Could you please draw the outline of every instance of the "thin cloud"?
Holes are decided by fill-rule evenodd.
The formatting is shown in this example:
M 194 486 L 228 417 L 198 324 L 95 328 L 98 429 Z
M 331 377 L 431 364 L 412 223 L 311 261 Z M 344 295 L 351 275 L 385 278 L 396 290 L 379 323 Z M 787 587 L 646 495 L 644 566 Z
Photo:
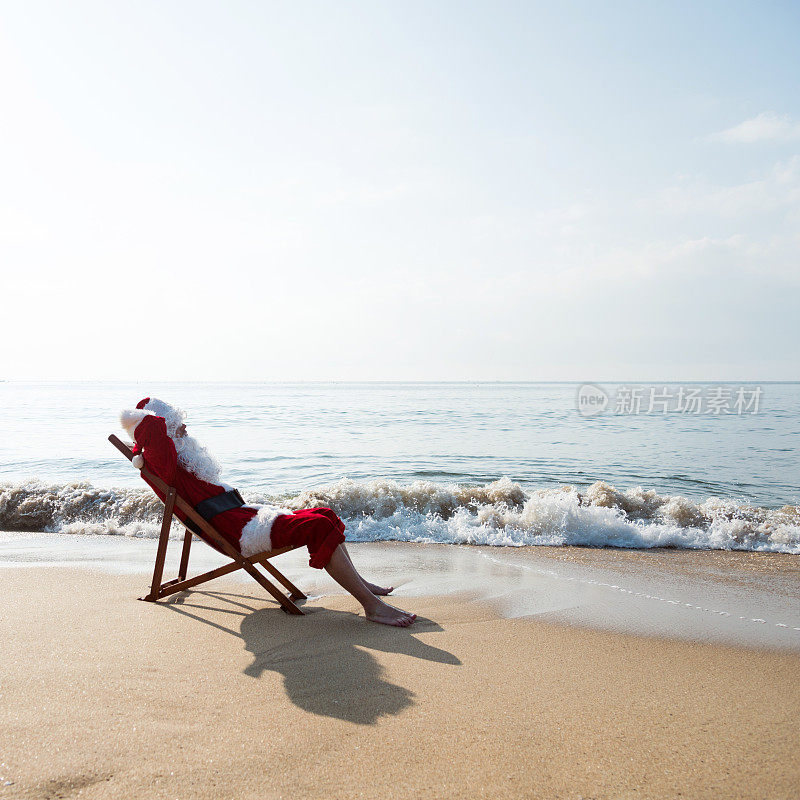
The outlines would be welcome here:
M 783 142 L 795 141 L 800 139 L 800 122 L 795 122 L 787 115 L 779 115 L 772 113 L 762 113 L 730 128 L 706 136 L 706 141 L 732 143 Z

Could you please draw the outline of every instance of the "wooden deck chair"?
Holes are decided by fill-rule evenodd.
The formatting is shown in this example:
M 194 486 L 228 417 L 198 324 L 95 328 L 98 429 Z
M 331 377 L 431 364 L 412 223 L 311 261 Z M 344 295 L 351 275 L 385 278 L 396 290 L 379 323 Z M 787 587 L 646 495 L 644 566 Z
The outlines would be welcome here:
M 305 613 L 292 601 L 307 597 L 275 567 L 267 560 L 299 546 L 290 546 L 262 552 L 249 557 L 244 556 L 185 500 L 174 489 L 144 467 L 140 473 L 158 487 L 165 497 L 163 516 L 150 592 L 139 600 L 155 602 L 162 598 L 241 569 L 247 573 L 279 602 L 284 611 L 293 614 Z M 184 522 L 185 531 L 178 578 L 161 583 L 171 523 L 176 507 L 195 525 L 192 531 Z M 198 536 L 215 549 L 232 559 L 231 563 L 187 579 L 188 561 L 193 534 Z M 107 438 L 127 459 L 132 460 L 133 454 L 129 447 L 113 434 Z M 257 563 L 289 591 L 289 597 L 285 594 L 256 569 Z

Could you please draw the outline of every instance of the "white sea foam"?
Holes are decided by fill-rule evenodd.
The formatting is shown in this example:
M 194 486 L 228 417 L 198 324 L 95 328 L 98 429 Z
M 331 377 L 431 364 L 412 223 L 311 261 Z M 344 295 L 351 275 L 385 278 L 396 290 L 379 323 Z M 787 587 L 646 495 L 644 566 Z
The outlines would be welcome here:
M 356 541 L 390 540 L 509 546 L 538 545 L 572 545 L 638 548 L 667 547 L 703 549 L 732 549 L 800 554 L 800 508 L 796 506 L 768 509 L 712 496 L 700 502 L 676 495 L 663 495 L 640 487 L 622 490 L 600 481 L 582 491 L 573 486 L 526 491 L 506 476 L 480 487 L 420 481 L 403 484 L 385 478 L 361 482 L 345 479 L 288 498 L 243 491 L 246 502 L 278 503 L 293 509 L 326 506 L 337 512 L 347 524 L 347 537 Z M 34 480 L 0 485 L 0 530 L 39 531 L 157 537 L 162 504 L 149 489 L 98 489 L 87 483 L 51 485 Z M 175 523 L 172 534 L 179 535 L 183 530 Z

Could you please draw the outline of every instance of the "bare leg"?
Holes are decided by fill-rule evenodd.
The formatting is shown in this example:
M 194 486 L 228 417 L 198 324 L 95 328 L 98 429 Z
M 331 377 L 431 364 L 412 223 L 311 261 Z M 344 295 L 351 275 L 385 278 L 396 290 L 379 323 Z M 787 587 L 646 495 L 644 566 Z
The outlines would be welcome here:
M 390 594 L 394 587 L 392 586 L 388 587 L 383 587 L 372 583 L 366 580 L 358 573 L 361 578 L 372 593 L 377 596 L 384 596 Z M 344 543 L 343 542 L 340 546 L 344 552 L 354 569 L 356 569 L 351 557 Z
M 414 622 L 416 615 L 401 610 L 387 604 L 373 594 L 354 568 L 343 547 L 339 545 L 334 552 L 327 566 L 326 570 L 341 586 L 355 597 L 363 607 L 367 619 L 384 624 L 402 627 L 406 627 Z

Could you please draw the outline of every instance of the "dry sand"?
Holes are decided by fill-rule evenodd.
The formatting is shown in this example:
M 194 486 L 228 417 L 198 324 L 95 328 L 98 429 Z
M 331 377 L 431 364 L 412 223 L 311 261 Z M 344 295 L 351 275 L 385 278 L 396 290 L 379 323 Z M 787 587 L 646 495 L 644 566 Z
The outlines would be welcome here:
M 414 609 L 422 619 L 410 629 L 391 629 L 366 622 L 348 596 L 329 596 L 306 603 L 307 617 L 288 617 L 253 584 L 227 577 L 159 605 L 136 601 L 147 582 L 142 575 L 112 575 L 75 567 L 34 567 L 0 569 L 3 588 L 0 729 L 0 798 L 481 798 L 794 798 L 799 796 L 800 657 L 795 654 L 605 632 L 525 618 L 503 619 L 490 604 L 455 596 L 400 597 L 397 604 Z

